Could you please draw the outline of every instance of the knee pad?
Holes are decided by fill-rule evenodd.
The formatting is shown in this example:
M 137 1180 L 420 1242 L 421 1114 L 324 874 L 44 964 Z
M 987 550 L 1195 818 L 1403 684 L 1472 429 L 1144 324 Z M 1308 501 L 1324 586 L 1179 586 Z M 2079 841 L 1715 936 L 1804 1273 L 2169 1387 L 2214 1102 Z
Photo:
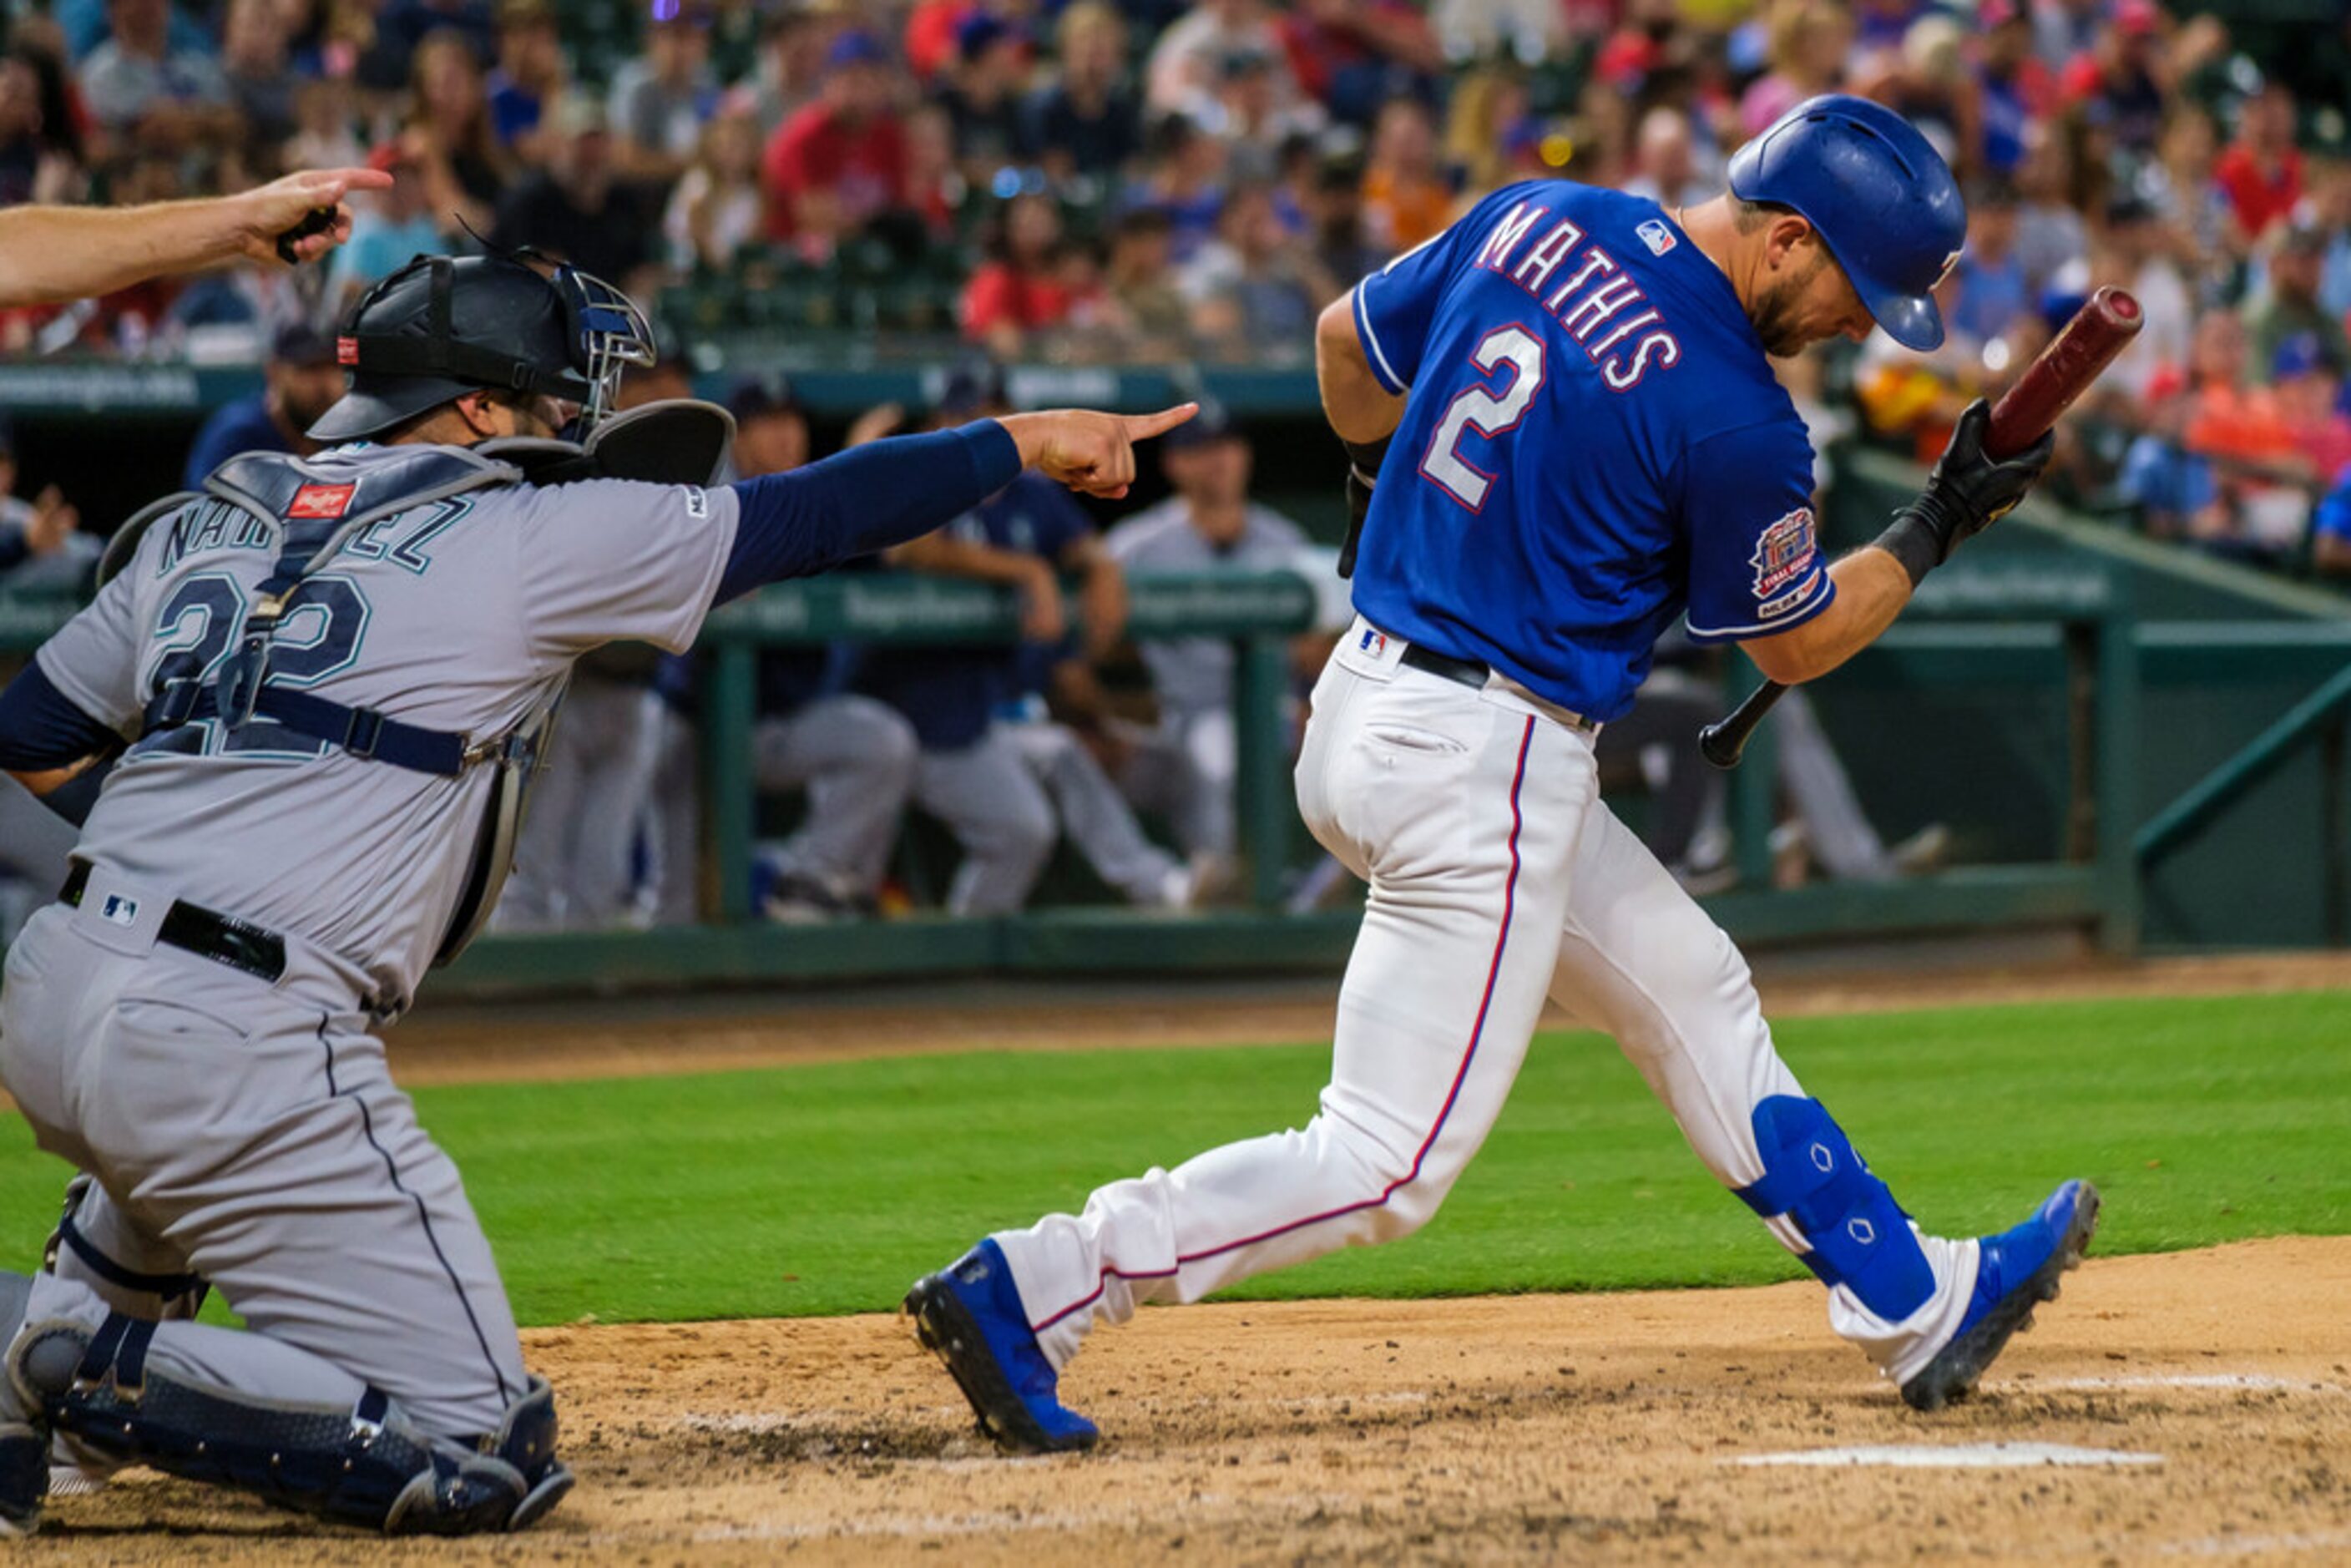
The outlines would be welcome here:
M 275 1505 L 392 1534 L 458 1535 L 523 1529 L 541 1517 L 569 1490 L 574 1478 L 554 1457 L 557 1426 L 551 1388 L 536 1375 L 495 1431 L 467 1444 L 417 1430 L 384 1393 L 370 1386 L 350 1409 L 286 1404 L 201 1385 L 148 1364 L 156 1324 L 114 1312 L 95 1332 L 75 1320 L 57 1319 L 26 1326 L 9 1351 L 7 1371 L 22 1398 L 39 1406 L 51 1427 L 110 1458 L 149 1465 L 182 1478 L 246 1490 Z
M 1825 1285 L 1848 1288 L 1873 1314 L 1890 1322 L 1900 1322 L 1928 1301 L 1936 1289 L 1932 1271 L 1907 1216 L 1883 1182 L 1870 1172 L 1824 1107 L 1810 1098 L 1774 1096 L 1763 1100 L 1753 1112 L 1753 1129 L 1766 1175 L 1736 1194 L 1766 1220 L 1785 1217 L 1807 1246 L 1799 1256 Z

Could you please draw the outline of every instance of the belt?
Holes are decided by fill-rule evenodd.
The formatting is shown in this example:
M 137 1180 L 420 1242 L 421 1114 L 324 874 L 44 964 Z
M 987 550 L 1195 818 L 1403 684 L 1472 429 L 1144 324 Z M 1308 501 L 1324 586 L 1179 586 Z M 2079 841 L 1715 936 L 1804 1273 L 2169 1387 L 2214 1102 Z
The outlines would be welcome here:
M 165 910 L 157 930 L 157 941 L 274 983 L 282 977 L 287 965 L 283 937 L 271 931 L 184 901 L 175 901 Z M 79 907 L 91 876 L 89 863 L 76 859 L 59 893 L 59 900 L 69 906 Z
M 1483 662 L 1454 657 L 1416 643 L 1408 643 L 1399 657 L 1400 664 L 1472 688 L 1482 689 L 1488 685 L 1493 673 L 1490 666 Z M 1563 708 L 1557 708 L 1554 715 L 1571 729 L 1595 734 L 1600 726 L 1586 718 Z

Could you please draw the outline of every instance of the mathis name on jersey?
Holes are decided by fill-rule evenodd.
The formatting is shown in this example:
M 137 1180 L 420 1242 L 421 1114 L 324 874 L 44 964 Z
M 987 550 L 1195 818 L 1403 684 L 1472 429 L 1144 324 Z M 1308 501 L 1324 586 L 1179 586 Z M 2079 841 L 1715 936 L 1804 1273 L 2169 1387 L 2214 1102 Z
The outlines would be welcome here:
M 1510 278 L 1538 301 L 1584 350 L 1613 392 L 1631 392 L 1651 370 L 1671 369 L 1683 356 L 1679 344 L 1636 283 L 1600 245 L 1588 243 L 1581 226 L 1562 217 L 1543 227 L 1549 208 L 1523 200 L 1512 205 L 1489 230 L 1476 255 L 1474 265 Z

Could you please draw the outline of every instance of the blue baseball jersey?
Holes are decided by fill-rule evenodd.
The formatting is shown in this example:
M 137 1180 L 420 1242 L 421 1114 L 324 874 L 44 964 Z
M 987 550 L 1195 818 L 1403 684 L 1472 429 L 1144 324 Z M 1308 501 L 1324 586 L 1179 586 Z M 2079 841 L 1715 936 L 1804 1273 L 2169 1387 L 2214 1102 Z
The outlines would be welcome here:
M 894 706 L 908 719 L 925 750 L 955 752 L 979 741 L 998 707 L 1024 689 L 1030 675 L 1022 647 L 925 646 L 875 648 L 867 654 L 855 677 L 858 689 Z M 962 538 L 1058 562 L 1072 544 L 1094 532 L 1089 516 L 1066 490 L 1039 475 L 1027 474 L 946 527 Z
M 1384 631 L 1457 657 L 1484 661 L 1544 697 L 1598 721 L 1621 716 L 1647 671 L 1656 640 L 1687 610 L 1689 635 L 1701 643 L 1760 637 L 1797 626 L 1825 610 L 1834 596 L 1812 510 L 1813 455 L 1807 433 L 1725 276 L 1652 201 L 1563 181 L 1532 181 L 1486 197 L 1441 235 L 1358 284 L 1353 308 L 1363 350 L 1382 385 L 1410 397 L 1374 493 L 1353 580 L 1356 610 Z

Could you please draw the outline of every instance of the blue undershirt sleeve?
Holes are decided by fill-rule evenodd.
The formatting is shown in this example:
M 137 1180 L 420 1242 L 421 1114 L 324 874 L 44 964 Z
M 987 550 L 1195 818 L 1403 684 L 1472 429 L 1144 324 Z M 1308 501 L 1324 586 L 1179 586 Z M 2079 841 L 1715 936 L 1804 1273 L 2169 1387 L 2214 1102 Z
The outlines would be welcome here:
M 66 767 L 120 743 L 120 738 L 111 728 L 88 714 L 55 686 L 37 663 L 29 663 L 0 694 L 0 769 L 19 772 L 38 772 Z
M 734 484 L 740 504 L 737 532 L 716 596 L 720 603 L 772 581 L 815 573 L 934 531 L 1010 483 L 1022 470 L 1017 445 L 1002 423 L 985 419 L 952 430 L 872 442 L 804 468 Z

